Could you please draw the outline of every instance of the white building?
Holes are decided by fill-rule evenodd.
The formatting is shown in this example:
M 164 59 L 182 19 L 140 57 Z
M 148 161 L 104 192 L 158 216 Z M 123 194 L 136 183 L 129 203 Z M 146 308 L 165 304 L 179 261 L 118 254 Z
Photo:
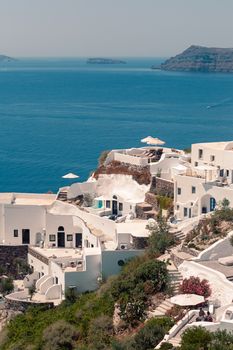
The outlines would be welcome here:
M 174 191 L 175 213 L 178 219 L 184 219 L 193 217 L 213 211 L 218 203 L 226 197 L 229 201 L 231 206 L 233 206 L 233 141 L 227 142 L 220 142 L 193 144 L 191 152 L 191 163 L 186 163 L 183 171 L 175 176 L 175 193 Z

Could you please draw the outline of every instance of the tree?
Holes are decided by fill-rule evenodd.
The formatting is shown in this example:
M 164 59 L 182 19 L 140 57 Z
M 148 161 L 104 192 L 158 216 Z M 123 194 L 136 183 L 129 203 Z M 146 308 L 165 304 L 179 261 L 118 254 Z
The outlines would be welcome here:
M 159 253 L 162 254 L 164 253 L 166 249 L 175 244 L 175 238 L 169 231 L 169 226 L 168 226 L 166 221 L 163 217 L 159 217 L 158 220 L 158 224 L 156 228 L 151 229 L 148 245 L 148 250 L 150 255 L 155 255 Z
M 2 293 L 4 295 L 8 294 L 12 292 L 14 288 L 13 280 L 12 278 L 8 278 L 2 277 L 0 280 L 0 293 Z
M 30 299 L 31 301 L 33 296 L 36 292 L 36 287 L 35 282 L 28 288 L 28 292 L 30 296 Z
M 180 286 L 180 291 L 183 293 L 191 294 L 195 294 L 203 296 L 204 298 L 208 298 L 211 294 L 211 289 L 209 283 L 206 279 L 201 280 L 199 279 L 201 278 L 192 276 L 189 278 L 185 278 Z

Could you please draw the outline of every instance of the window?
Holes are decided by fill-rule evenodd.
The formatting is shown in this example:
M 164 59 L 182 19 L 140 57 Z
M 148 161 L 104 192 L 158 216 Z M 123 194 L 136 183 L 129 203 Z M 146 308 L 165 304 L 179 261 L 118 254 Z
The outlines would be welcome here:
M 67 241 L 73 241 L 73 235 L 71 234 L 67 234 Z
M 52 242 L 56 241 L 56 236 L 54 234 L 50 234 L 49 237 L 49 241 Z
M 63 226 L 59 226 L 58 229 L 58 231 L 64 231 L 64 227 Z
M 184 216 L 185 218 L 188 214 L 188 209 L 186 208 L 184 208 Z
M 181 195 L 181 188 L 179 187 L 178 186 L 177 191 L 178 195 Z
M 125 264 L 125 262 L 123 260 L 119 260 L 118 263 L 119 266 L 124 266 Z
M 178 204 L 176 208 L 178 209 L 176 210 L 179 210 L 180 206 Z
M 198 162 L 195 162 L 195 167 L 199 166 L 198 165 Z
M 221 169 L 219 173 L 220 177 L 223 177 L 224 175 L 224 169 Z
M 196 187 L 194 186 L 192 186 L 192 194 L 195 194 L 196 192 Z
M 212 155 L 211 154 L 210 159 L 211 162 L 215 161 L 215 157 L 216 156 Z
M 229 174 L 229 170 L 226 170 L 226 175 L 228 178 Z
M 122 211 L 123 209 L 123 203 L 119 203 L 119 211 Z
M 198 152 L 199 158 L 200 159 L 204 158 L 203 157 L 203 150 L 201 149 L 200 148 Z
M 111 203 L 110 200 L 107 200 L 106 203 L 106 208 L 110 208 L 111 207 Z
M 18 229 L 14 229 L 14 237 L 18 237 Z

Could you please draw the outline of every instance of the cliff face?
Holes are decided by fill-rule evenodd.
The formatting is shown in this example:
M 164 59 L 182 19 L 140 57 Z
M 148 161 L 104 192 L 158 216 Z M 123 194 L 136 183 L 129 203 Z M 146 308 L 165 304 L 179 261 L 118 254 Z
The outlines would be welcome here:
M 208 72 L 228 72 L 233 73 L 233 48 L 210 48 L 199 46 L 192 45 L 182 53 L 170 58 L 160 65 L 162 70 L 177 71 L 185 71 Z

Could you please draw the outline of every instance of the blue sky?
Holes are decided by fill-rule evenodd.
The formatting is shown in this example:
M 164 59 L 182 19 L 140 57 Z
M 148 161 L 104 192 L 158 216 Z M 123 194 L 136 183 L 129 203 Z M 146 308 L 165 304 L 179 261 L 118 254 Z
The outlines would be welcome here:
M 233 0 L 0 0 L 0 52 L 13 56 L 79 56 L 83 57 L 92 56 L 153 56 L 163 57 L 175 54 L 192 44 L 225 47 L 233 47 Z

